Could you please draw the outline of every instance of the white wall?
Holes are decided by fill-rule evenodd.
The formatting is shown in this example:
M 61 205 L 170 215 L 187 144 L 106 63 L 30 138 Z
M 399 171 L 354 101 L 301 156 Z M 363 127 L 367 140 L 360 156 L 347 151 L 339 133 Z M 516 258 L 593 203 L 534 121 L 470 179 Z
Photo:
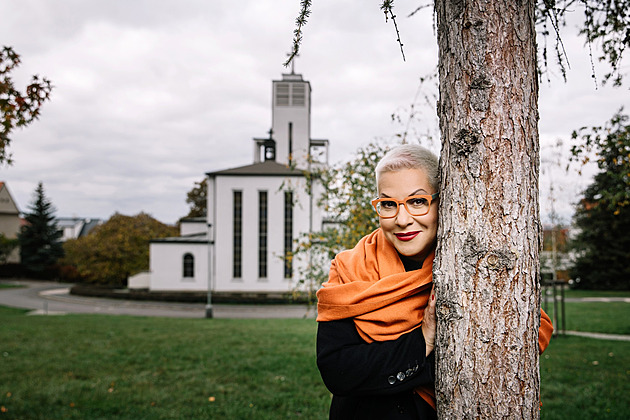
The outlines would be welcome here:
M 207 226 L 205 221 L 201 222 L 197 221 L 192 222 L 186 221 L 182 221 L 180 224 L 180 236 L 193 235 L 191 234 L 207 233 Z
M 207 291 L 208 265 L 208 244 L 156 242 L 150 244 L 150 251 L 151 291 L 167 291 L 171 290 L 184 291 Z M 183 278 L 183 256 L 187 253 L 191 253 L 194 258 L 194 278 Z
M 284 191 L 281 185 L 290 181 L 295 190 L 293 199 L 298 201 L 293 210 L 293 238 L 297 239 L 301 232 L 308 232 L 309 224 L 309 197 L 304 191 L 304 179 L 296 177 L 288 179 L 276 177 L 217 176 L 215 184 L 212 189 L 215 194 L 209 197 L 209 206 L 214 209 L 208 214 L 215 214 L 215 263 L 214 290 L 225 292 L 290 292 L 295 285 L 292 279 L 284 279 L 284 262 L 282 258 L 284 251 Z M 257 193 L 261 190 L 266 190 L 268 195 L 268 239 L 267 278 L 258 278 L 258 224 L 259 198 Z M 233 190 L 241 190 L 243 195 L 243 211 L 242 274 L 241 278 L 233 278 Z M 214 197 L 220 197 L 220 205 L 213 205 Z M 298 267 L 294 265 L 293 275 L 298 274 Z

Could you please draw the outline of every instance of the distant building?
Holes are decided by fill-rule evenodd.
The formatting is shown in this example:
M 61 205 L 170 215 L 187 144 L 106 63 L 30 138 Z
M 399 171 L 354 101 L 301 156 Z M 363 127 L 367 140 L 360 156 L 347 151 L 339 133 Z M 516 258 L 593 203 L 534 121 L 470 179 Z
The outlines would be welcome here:
M 11 195 L 5 182 L 0 182 L 0 233 L 9 239 L 16 239 L 21 227 L 21 223 L 20 212 L 14 200 Z M 17 247 L 9 256 L 7 260 L 8 263 L 20 263 L 19 248 Z
M 76 239 L 84 236 L 91 232 L 95 227 L 103 223 L 102 219 L 71 217 L 60 217 L 55 220 L 57 227 L 62 233 L 61 241 L 66 241 L 70 239 Z
M 545 226 L 543 229 L 543 247 L 540 253 L 540 270 L 543 283 L 547 283 L 551 282 L 555 279 L 556 281 L 569 282 L 569 272 L 575 261 L 575 253 L 569 249 L 568 245 L 571 235 L 570 228 L 566 227 L 561 227 Z
M 311 138 L 311 85 L 298 74 L 282 74 L 282 80 L 272 81 L 272 125 L 268 136 L 253 139 L 253 164 L 208 172 L 207 218 L 183 219 L 180 226 L 181 237 L 152 240 L 150 247 L 150 273 L 132 277 L 129 282 L 129 287 L 145 287 L 155 291 L 205 291 L 210 287 L 215 293 L 238 294 L 288 293 L 298 286 L 300 270 L 306 262 L 293 257 L 295 242 L 302 234 L 322 229 L 322 213 L 317 204 L 322 188 L 315 180 L 310 195 L 305 171 L 328 165 L 328 140 Z M 235 143 L 229 147 L 245 148 Z

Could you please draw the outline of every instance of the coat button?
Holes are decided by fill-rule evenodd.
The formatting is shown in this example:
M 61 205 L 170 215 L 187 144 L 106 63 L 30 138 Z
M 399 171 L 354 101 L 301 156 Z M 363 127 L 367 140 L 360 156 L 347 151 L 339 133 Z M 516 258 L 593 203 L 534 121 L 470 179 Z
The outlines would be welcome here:
M 405 373 L 401 372 L 399 372 L 396 377 L 399 381 L 403 381 L 405 378 Z
M 411 375 L 414 373 L 413 369 L 409 368 L 411 369 L 408 369 L 405 373 L 407 377 L 413 376 Z
M 396 382 L 396 378 L 394 376 L 390 376 L 388 379 L 389 384 L 392 385 Z

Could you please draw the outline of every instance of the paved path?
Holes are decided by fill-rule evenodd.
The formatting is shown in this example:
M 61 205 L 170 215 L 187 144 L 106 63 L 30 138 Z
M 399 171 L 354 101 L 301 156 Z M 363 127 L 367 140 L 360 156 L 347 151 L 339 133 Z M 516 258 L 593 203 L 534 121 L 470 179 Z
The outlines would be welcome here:
M 573 336 L 577 336 L 598 339 L 607 340 L 626 341 L 630 341 L 630 335 L 611 334 L 595 333 L 591 332 L 569 331 L 565 331 L 564 334 Z
M 20 280 L 10 282 L 27 287 L 0 289 L 0 305 L 33 310 L 31 314 L 44 314 L 51 315 L 71 313 L 105 314 L 120 315 L 149 316 L 192 318 L 205 318 L 205 303 L 198 304 L 110 299 L 76 296 L 68 294 L 72 284 Z M 257 305 L 235 304 L 213 304 L 213 317 L 218 318 L 315 318 L 314 308 L 310 308 L 305 305 Z
M 26 287 L 16 288 L 0 289 L 0 305 L 26 309 L 31 309 L 31 315 L 53 315 L 71 313 L 78 313 L 170 317 L 191 318 L 205 318 L 205 304 L 200 303 L 196 304 L 139 301 L 75 296 L 68 293 L 72 284 L 20 280 L 10 282 Z M 214 318 L 315 318 L 314 308 L 309 308 L 305 305 L 256 305 L 234 304 L 214 304 L 213 309 Z M 568 335 L 579 336 L 597 339 L 630 341 L 630 336 L 572 331 L 564 331 Z M 630 298 L 578 298 L 571 301 L 595 302 L 606 302 L 621 301 L 630 303 Z

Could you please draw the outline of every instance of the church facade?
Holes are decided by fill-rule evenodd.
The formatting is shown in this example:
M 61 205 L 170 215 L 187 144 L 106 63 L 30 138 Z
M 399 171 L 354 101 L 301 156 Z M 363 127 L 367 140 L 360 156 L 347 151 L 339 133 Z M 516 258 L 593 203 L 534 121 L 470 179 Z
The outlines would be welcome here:
M 153 291 L 207 291 L 209 286 L 214 293 L 237 294 L 263 294 L 292 292 L 298 287 L 301 273 L 307 261 L 293 255 L 296 241 L 306 233 L 321 230 L 323 218 L 317 203 L 322 187 L 316 182 L 308 184 L 305 173 L 317 167 L 325 167 L 328 163 L 328 140 L 311 138 L 311 85 L 298 74 L 282 74 L 282 80 L 272 81 L 272 125 L 268 136 L 252 139 L 252 163 L 239 167 L 207 172 L 207 218 L 182 219 L 180 237 L 159 239 L 150 243 L 150 272 L 129 279 L 129 287 L 148 288 Z

